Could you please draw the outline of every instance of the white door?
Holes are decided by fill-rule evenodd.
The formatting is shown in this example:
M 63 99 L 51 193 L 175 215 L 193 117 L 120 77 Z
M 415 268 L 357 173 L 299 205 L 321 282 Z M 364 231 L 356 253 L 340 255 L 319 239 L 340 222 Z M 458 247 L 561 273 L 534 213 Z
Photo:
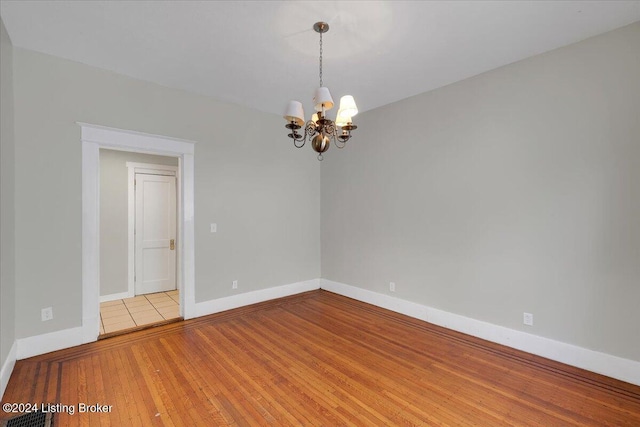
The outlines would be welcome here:
M 176 182 L 176 178 L 172 176 L 141 174 L 135 174 L 135 295 L 166 291 L 176 289 Z

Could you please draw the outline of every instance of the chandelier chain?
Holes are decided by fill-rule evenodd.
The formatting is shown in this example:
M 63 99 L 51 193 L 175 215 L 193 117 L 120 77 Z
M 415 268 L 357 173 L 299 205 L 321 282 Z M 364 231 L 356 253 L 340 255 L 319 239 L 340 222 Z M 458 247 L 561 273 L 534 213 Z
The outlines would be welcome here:
M 322 37 L 322 32 L 320 32 L 320 40 L 319 45 L 320 49 L 319 64 L 319 77 L 320 87 L 323 87 L 323 82 L 322 63 L 323 52 Z

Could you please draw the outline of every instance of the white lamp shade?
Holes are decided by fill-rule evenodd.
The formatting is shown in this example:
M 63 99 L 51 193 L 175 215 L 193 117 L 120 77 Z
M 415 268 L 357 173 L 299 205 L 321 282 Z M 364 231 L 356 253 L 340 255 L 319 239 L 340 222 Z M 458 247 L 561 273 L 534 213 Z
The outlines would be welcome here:
M 357 115 L 358 111 L 354 98 L 350 95 L 346 95 L 341 97 L 339 110 L 339 115 L 350 117 Z
M 317 113 L 315 113 L 313 114 L 311 119 L 313 123 L 317 123 L 317 122 L 319 118 Z
M 316 112 L 317 111 L 322 111 L 323 105 L 326 111 L 330 109 L 334 106 L 334 103 L 328 88 L 324 87 L 319 87 L 316 91 L 313 99 Z
M 339 110 L 336 118 L 335 125 L 341 127 L 347 125 L 348 123 L 352 121 L 350 117 L 343 114 L 342 110 Z
M 304 113 L 302 103 L 298 101 L 290 101 L 285 111 L 284 117 L 287 122 L 295 122 L 297 125 L 302 126 L 304 125 Z

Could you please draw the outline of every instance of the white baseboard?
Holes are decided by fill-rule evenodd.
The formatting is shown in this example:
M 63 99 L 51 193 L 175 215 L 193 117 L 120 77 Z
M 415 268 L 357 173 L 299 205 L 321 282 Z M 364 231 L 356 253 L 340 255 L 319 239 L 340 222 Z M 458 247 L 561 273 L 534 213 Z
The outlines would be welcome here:
M 13 364 L 5 363 L 2 369 L 2 381 L 4 381 L 5 369 L 7 370 L 7 383 L 16 359 L 21 360 L 26 358 L 76 346 L 96 340 L 98 327 L 94 325 L 98 318 L 83 319 L 87 326 L 83 327 L 77 327 L 20 339 L 14 345 L 7 361 L 13 359 Z M 196 317 L 202 316 L 269 300 L 313 290 L 319 289 L 320 278 L 312 280 L 255 291 L 204 302 L 196 304 Z
M 18 342 L 14 341 L 5 361 L 3 362 L 2 367 L 0 371 L 0 400 L 2 399 L 17 359 L 16 357 L 17 347 L 17 343 Z
M 30 337 L 17 339 L 17 359 L 19 360 L 34 356 L 43 354 L 54 351 L 68 348 L 83 344 L 84 331 L 82 327 L 76 327 L 67 329 Z
M 196 317 L 207 315 L 224 311 L 248 305 L 305 292 L 320 289 L 320 279 L 313 279 L 311 280 L 285 285 L 254 291 L 208 301 L 196 303 Z
M 583 369 L 631 383 L 640 386 L 640 362 L 584 348 L 496 325 L 382 294 L 357 287 L 320 278 L 320 288 L 326 290 L 434 324 L 483 339 Z
M 116 300 L 129 298 L 133 296 L 127 291 L 119 293 L 118 293 L 101 296 L 100 297 L 100 303 L 112 301 Z
M 195 304 L 196 317 L 220 312 L 248 305 L 318 289 L 323 289 L 434 324 L 523 351 L 634 384 L 640 385 L 640 362 L 603 353 L 477 320 L 416 303 L 349 285 L 324 279 L 315 279 L 306 281 L 249 292 Z M 7 358 L 3 364 L 0 376 L 0 389 L 3 393 L 13 369 L 15 361 L 34 356 L 79 345 L 95 339 L 81 327 L 68 329 L 26 338 L 18 339 L 13 345 Z

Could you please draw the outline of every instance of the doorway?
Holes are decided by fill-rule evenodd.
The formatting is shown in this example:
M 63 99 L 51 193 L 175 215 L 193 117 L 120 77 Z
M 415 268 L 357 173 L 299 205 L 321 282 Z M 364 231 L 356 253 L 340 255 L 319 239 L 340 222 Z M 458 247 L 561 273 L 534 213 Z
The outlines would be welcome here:
M 79 123 L 82 129 L 82 197 L 83 215 L 82 228 L 83 242 L 82 305 L 83 309 L 82 330 L 82 343 L 96 341 L 100 332 L 101 321 L 100 314 L 100 284 L 101 280 L 100 257 L 101 232 L 100 227 L 100 171 L 99 152 L 101 148 L 174 157 L 178 159 L 180 182 L 177 186 L 177 195 L 180 205 L 177 211 L 176 268 L 179 308 L 180 316 L 186 319 L 195 317 L 194 273 L 194 220 L 193 216 L 194 198 L 194 143 L 189 141 L 87 124 Z
M 179 311 L 179 290 L 154 293 L 100 303 L 100 338 L 105 338 L 144 328 L 177 321 L 181 319 Z
M 177 213 L 179 209 L 177 190 L 180 175 L 178 158 L 100 148 L 100 230 L 101 234 L 100 249 L 100 336 L 180 318 L 176 271 L 177 257 Z

